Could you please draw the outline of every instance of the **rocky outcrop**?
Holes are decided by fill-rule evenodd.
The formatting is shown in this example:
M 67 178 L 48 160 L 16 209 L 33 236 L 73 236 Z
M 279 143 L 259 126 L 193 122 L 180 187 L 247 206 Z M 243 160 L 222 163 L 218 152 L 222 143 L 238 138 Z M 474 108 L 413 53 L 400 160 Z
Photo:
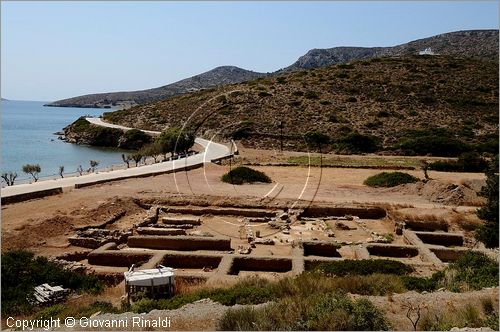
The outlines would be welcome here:
M 62 132 L 58 133 L 60 139 L 72 143 L 95 146 L 110 147 L 133 150 L 138 150 L 146 144 L 150 143 L 153 139 L 151 136 L 144 132 L 139 130 L 133 129 L 125 131 L 120 129 L 98 126 L 90 123 L 84 118 L 82 117 L 64 128 Z

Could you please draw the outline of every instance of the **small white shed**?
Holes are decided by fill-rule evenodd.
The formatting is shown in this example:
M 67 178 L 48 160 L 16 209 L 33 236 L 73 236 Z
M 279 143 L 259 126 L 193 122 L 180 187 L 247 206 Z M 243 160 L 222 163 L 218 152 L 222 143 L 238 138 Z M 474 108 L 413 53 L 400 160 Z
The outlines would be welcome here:
M 174 268 L 166 267 L 160 265 L 157 269 L 134 270 L 134 265 L 126 272 L 124 272 L 125 280 L 125 285 L 128 298 L 135 293 L 141 292 L 151 297 L 160 297 L 171 296 L 175 294 L 175 281 Z

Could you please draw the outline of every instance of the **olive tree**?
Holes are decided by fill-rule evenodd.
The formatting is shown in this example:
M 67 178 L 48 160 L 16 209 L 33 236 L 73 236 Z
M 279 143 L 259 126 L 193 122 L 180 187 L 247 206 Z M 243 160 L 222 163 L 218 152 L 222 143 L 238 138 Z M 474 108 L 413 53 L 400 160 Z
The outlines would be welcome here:
M 31 175 L 34 181 L 37 182 L 39 178 L 39 173 L 41 172 L 41 168 L 39 164 L 26 164 L 22 166 L 22 169 L 24 173 Z
M 185 130 L 177 127 L 172 127 L 165 130 L 157 137 L 156 142 L 159 146 L 159 150 L 164 154 L 170 153 L 172 156 L 176 153 L 183 152 L 187 153 L 192 146 L 194 145 L 195 141 L 195 136 L 193 132 L 189 130 Z
M 89 162 L 91 170 L 91 172 L 94 172 L 96 168 L 99 164 L 99 161 L 95 160 L 90 160 Z
M 14 185 L 15 180 L 17 177 L 18 176 L 16 172 L 14 172 L 8 171 L 10 172 L 5 172 L 1 174 L 1 178 L 7 183 L 7 186 L 11 186 Z
M 130 155 L 128 155 L 122 154 L 121 156 L 123 161 L 126 163 L 128 169 L 130 166 L 130 162 L 132 159 Z

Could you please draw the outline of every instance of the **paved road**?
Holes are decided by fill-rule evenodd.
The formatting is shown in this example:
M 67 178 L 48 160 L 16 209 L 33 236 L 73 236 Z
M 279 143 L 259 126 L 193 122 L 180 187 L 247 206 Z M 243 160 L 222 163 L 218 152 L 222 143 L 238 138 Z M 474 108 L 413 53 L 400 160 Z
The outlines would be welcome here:
M 63 188 L 73 187 L 77 184 L 91 183 L 97 181 L 104 181 L 117 179 L 137 177 L 143 175 L 150 175 L 159 174 L 176 169 L 193 166 L 198 166 L 216 159 L 227 157 L 232 153 L 228 146 L 199 138 L 194 141 L 203 147 L 204 151 L 197 154 L 176 160 L 126 169 L 85 175 L 60 179 L 46 180 L 30 184 L 21 184 L 3 188 L 1 190 L 1 197 L 7 197 L 15 195 L 62 187 Z M 111 124 L 104 122 L 99 118 L 87 118 L 88 121 L 97 125 L 127 130 L 132 128 Z M 159 134 L 159 132 L 149 131 L 144 131 L 153 135 Z

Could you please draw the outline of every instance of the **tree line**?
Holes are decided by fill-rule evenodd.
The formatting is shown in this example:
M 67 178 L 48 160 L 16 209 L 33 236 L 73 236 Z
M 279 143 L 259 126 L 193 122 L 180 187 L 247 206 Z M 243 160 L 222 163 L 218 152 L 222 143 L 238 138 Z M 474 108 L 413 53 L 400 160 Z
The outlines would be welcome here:
M 195 135 L 192 131 L 186 130 L 177 127 L 173 127 L 164 130 L 153 142 L 145 145 L 136 152 L 131 154 L 122 154 L 122 159 L 129 169 L 131 161 L 134 161 L 136 166 L 143 160 L 145 161 L 149 156 L 156 162 L 167 159 L 168 153 L 172 157 L 177 154 L 187 154 L 189 150 L 194 145 L 195 139 Z M 39 180 L 39 175 L 41 172 L 41 166 L 38 164 L 26 164 L 22 166 L 22 171 L 28 175 L 36 182 Z M 0 176 L 6 182 L 7 186 L 12 186 L 19 175 L 15 172 L 9 172 L 3 172 Z M 89 160 L 89 167 L 86 171 L 88 173 L 94 173 L 99 163 L 97 160 Z M 65 166 L 59 166 L 59 177 L 64 178 Z M 83 166 L 79 165 L 76 170 L 82 176 L 85 171 Z

